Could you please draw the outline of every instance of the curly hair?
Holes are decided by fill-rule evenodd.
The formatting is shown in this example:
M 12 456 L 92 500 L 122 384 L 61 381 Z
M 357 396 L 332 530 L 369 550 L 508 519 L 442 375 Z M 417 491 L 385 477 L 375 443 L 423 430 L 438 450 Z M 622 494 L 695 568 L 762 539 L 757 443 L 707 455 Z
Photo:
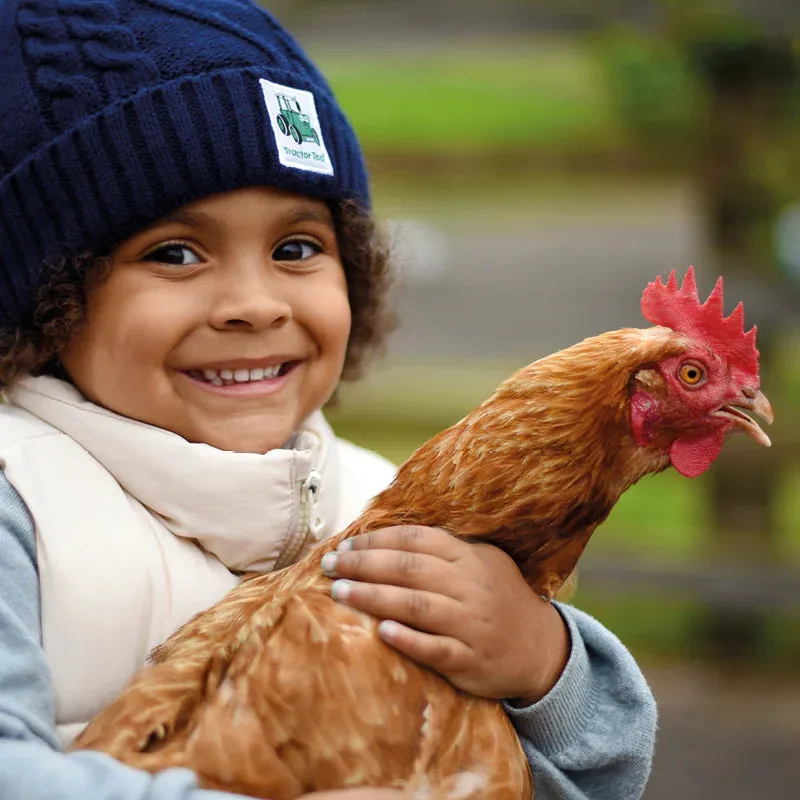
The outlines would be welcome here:
M 7 386 L 17 377 L 24 374 L 53 376 L 68 380 L 59 357 L 85 318 L 89 290 L 110 270 L 110 258 L 87 253 L 80 257 L 48 259 L 43 266 L 43 280 L 36 294 L 33 312 L 28 321 L 0 330 L 0 388 Z M 391 283 L 389 248 L 386 239 L 371 216 L 352 201 L 344 201 L 332 207 L 334 225 L 347 283 L 352 322 L 342 376 L 342 380 L 354 380 L 361 377 L 370 358 L 381 352 L 388 336 L 395 327 L 395 316 L 388 303 L 388 293 Z

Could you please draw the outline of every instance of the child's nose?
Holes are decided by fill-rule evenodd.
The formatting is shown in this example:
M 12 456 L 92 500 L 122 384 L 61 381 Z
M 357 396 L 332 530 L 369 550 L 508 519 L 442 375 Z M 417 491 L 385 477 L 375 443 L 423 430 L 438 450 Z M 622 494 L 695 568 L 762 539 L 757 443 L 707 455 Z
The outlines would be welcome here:
M 291 303 L 281 290 L 280 281 L 273 280 L 261 270 L 244 270 L 236 276 L 228 275 L 218 288 L 218 294 L 213 304 L 210 322 L 213 327 L 220 329 L 249 327 L 259 329 L 282 326 L 292 318 L 293 313 Z

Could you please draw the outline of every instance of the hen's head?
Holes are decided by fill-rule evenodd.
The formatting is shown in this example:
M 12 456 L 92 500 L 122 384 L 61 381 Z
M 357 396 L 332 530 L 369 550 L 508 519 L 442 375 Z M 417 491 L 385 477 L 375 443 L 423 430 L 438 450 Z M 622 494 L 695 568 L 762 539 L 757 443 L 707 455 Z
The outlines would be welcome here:
M 746 433 L 768 447 L 771 441 L 747 412 L 753 412 L 771 424 L 773 418 L 771 406 L 759 389 L 758 352 L 755 346 L 756 327 L 745 333 L 743 326 L 743 311 L 741 302 L 728 317 L 724 317 L 722 281 L 720 277 L 705 303 L 699 303 L 693 270 L 691 266 L 679 289 L 674 270 L 665 285 L 659 278 L 645 288 L 641 303 L 642 315 L 653 324 L 666 327 L 678 334 L 676 352 L 645 368 L 637 374 L 631 399 L 631 420 L 634 437 L 638 445 L 668 448 L 670 460 L 677 471 L 688 477 L 696 477 L 706 470 L 719 453 L 726 434 L 738 431 Z

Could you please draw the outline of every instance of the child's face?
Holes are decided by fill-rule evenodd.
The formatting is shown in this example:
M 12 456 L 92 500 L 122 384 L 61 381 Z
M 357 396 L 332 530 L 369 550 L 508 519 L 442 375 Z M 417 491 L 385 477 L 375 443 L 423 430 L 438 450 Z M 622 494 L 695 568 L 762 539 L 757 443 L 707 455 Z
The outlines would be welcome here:
M 115 412 L 172 431 L 193 442 L 204 442 L 224 450 L 260 453 L 284 445 L 301 420 L 328 401 L 337 384 L 343 366 L 351 322 L 348 292 L 330 211 L 324 202 L 270 188 L 249 188 L 209 197 L 178 209 L 120 244 L 113 252 L 111 274 L 89 292 L 86 320 L 61 358 L 73 382 L 87 398 Z

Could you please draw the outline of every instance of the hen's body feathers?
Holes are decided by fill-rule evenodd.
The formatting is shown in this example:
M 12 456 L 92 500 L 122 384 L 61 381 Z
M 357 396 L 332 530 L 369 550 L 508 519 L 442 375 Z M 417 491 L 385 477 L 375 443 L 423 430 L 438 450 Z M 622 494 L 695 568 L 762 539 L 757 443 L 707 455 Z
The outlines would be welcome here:
M 484 539 L 507 550 L 537 592 L 551 598 L 574 567 L 588 539 L 624 490 L 645 474 L 668 466 L 661 442 L 639 448 L 631 437 L 629 407 L 631 379 L 640 368 L 681 350 L 682 338 L 667 328 L 619 331 L 590 339 L 522 369 L 465 418 L 424 445 L 401 467 L 395 480 L 352 525 L 297 564 L 276 573 L 249 578 L 214 607 L 193 619 L 156 651 L 153 665 L 143 670 L 122 696 L 89 724 L 75 746 L 105 751 L 125 763 L 152 771 L 182 765 L 197 771 L 203 785 L 275 800 L 288 800 L 310 790 L 363 785 L 413 787 L 418 798 L 529 800 L 532 789 L 524 752 L 500 704 L 461 693 L 438 675 L 407 660 L 379 640 L 375 621 L 330 599 L 330 581 L 320 571 L 320 558 L 346 537 L 395 524 L 441 526 L 459 535 Z

